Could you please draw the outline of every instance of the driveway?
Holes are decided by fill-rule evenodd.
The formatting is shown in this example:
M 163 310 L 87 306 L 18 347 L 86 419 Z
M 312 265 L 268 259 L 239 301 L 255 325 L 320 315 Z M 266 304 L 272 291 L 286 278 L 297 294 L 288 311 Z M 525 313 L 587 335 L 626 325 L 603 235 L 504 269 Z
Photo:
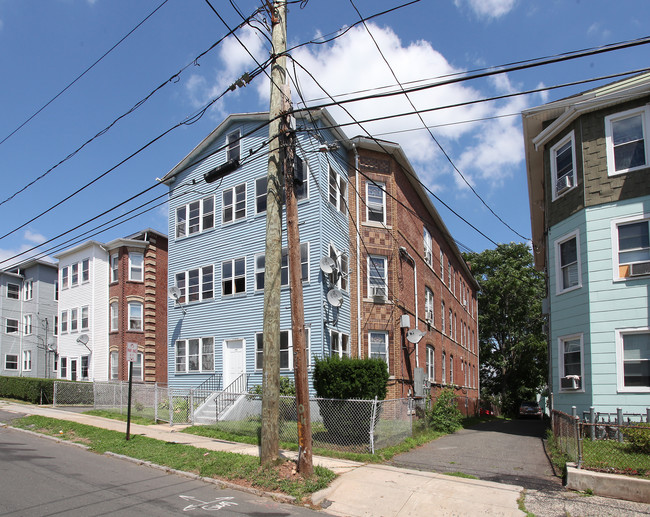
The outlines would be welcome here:
M 527 489 L 542 490 L 562 490 L 561 478 L 555 477 L 552 467 L 544 449 L 543 440 L 546 428 L 544 422 L 537 420 L 498 420 L 483 422 L 472 428 L 464 429 L 443 437 L 411 451 L 395 456 L 392 461 L 393 465 L 408 468 L 445 473 L 456 472 L 473 475 L 483 480 L 519 485 Z

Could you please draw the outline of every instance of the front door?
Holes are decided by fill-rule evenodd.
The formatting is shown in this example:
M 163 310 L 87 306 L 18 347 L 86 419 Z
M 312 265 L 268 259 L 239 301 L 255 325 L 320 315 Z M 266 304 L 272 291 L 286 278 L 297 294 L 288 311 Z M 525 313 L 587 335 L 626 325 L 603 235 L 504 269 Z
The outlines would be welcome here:
M 78 360 L 76 359 L 71 359 L 70 362 L 70 372 L 72 382 L 77 380 L 77 366 Z
M 224 342 L 223 355 L 224 364 L 223 365 L 223 387 L 226 388 L 240 376 L 245 370 L 245 349 L 243 340 L 230 340 Z

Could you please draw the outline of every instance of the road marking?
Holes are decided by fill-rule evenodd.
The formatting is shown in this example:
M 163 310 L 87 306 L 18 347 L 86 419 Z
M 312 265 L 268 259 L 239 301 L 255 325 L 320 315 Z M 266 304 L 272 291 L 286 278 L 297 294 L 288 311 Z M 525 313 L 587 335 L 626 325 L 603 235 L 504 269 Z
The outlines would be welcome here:
M 239 503 L 229 501 L 235 497 L 223 497 L 217 498 L 211 501 L 202 501 L 192 496 L 179 495 L 179 497 L 187 501 L 191 501 L 194 503 L 185 507 L 182 511 L 189 511 L 199 509 L 210 511 L 216 511 L 228 506 L 235 506 Z

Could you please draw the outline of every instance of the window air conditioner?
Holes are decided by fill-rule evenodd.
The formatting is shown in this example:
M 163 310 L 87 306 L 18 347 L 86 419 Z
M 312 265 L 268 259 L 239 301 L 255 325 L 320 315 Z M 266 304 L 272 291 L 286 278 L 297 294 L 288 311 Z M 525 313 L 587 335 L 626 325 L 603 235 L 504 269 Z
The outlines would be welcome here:
M 430 265 L 432 265 L 432 254 L 430 250 L 425 250 L 424 257 L 425 262 Z
M 573 177 L 570 173 L 566 175 L 561 177 L 557 180 L 556 185 L 556 189 L 557 195 L 573 187 Z
M 634 263 L 630 265 L 630 276 L 634 276 L 649 275 L 650 273 L 650 262 L 642 262 L 638 263 Z
M 561 388 L 567 390 L 577 390 L 581 388 L 581 378 L 576 375 L 570 375 L 561 378 Z
M 372 296 L 375 302 L 378 303 L 384 303 L 386 300 L 386 290 L 384 286 L 372 286 L 371 290 Z
M 433 310 L 426 310 L 425 313 L 425 318 L 426 322 L 428 325 L 432 325 L 433 323 L 434 316 L 433 314 Z

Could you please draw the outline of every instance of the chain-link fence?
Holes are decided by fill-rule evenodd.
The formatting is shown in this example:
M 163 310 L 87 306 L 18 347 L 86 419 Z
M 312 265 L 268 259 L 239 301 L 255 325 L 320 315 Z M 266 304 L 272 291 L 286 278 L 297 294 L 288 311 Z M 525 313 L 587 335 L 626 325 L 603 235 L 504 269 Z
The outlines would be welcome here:
M 577 463 L 578 468 L 607 472 L 650 476 L 650 423 L 643 420 L 643 414 L 639 414 L 639 419 L 626 418 L 620 410 L 617 414 L 601 414 L 594 418 L 594 411 L 589 412 L 592 422 L 583 422 L 578 417 L 553 410 L 552 423 L 556 446 L 567 455 L 567 460 Z

